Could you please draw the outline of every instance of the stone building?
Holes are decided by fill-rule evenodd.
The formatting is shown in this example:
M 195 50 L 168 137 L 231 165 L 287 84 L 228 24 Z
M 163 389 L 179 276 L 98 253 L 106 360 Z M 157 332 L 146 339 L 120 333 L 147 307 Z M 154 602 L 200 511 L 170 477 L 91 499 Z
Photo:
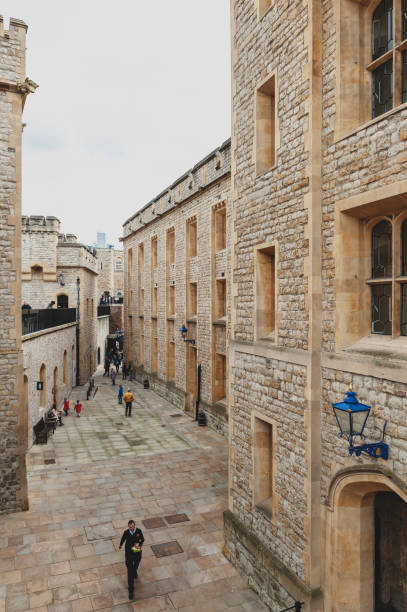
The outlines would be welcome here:
M 101 297 L 103 293 L 108 292 L 112 298 L 119 298 L 123 296 L 123 283 L 124 279 L 123 266 L 123 251 L 116 250 L 112 247 L 105 248 L 97 248 L 98 268 L 98 296 Z
M 228 317 L 229 313 L 230 279 L 226 271 L 230 268 L 230 209 L 228 205 L 230 186 L 230 141 L 226 142 L 196 165 L 124 223 L 125 285 L 125 354 L 128 360 L 134 361 L 139 379 L 148 377 L 154 389 L 193 415 L 200 387 L 200 409 L 204 410 L 211 426 L 223 432 L 227 431 L 226 388 Z
M 35 90 L 36 85 L 26 77 L 25 67 L 26 23 L 11 17 L 8 31 L 3 28 L 3 17 L 0 17 L 0 155 L 0 237 L 0 373 L 0 513 L 24 509 L 27 505 L 27 494 L 25 456 L 27 427 L 23 393 L 23 360 L 21 336 L 21 180 L 22 114 L 27 94 Z
M 230 482 L 229 509 L 225 514 L 225 552 L 273 611 L 301 602 L 310 610 L 349 612 L 407 609 L 406 519 L 407 513 L 407 167 L 407 6 L 400 0 L 311 0 L 291 2 L 284 0 L 232 0 L 232 151 L 233 263 L 230 362 Z M 365 430 L 368 441 L 379 441 L 386 420 L 389 457 L 349 454 L 349 442 L 341 437 L 331 404 L 342 401 L 351 383 L 359 401 L 372 407 Z
M 64 398 L 69 398 L 76 383 L 76 325 L 75 316 L 73 321 L 66 323 L 56 321 L 55 327 L 47 328 L 41 326 L 35 331 L 23 328 L 24 380 L 24 406 L 27 417 L 27 436 L 28 448 L 33 444 L 33 427 L 55 403 L 59 409 L 62 409 Z M 42 390 L 37 390 L 37 382 L 42 382 Z M 31 315 L 25 315 L 24 318 L 31 318 Z
M 97 260 L 94 250 L 77 242 L 76 236 L 60 234 L 60 221 L 54 217 L 32 216 L 22 218 L 22 241 L 23 245 L 22 268 L 22 300 L 28 302 L 32 309 L 44 309 L 53 300 L 56 308 L 77 308 L 79 298 L 79 384 L 85 384 L 95 371 L 98 361 L 98 331 L 97 308 L 98 303 L 97 280 L 98 271 Z

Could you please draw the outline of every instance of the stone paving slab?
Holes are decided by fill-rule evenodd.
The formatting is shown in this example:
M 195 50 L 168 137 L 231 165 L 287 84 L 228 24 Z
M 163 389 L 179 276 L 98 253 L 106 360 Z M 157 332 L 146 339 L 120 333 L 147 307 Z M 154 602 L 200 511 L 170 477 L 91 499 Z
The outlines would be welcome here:
M 174 408 L 151 391 L 133 383 L 136 399 L 135 415 L 127 421 L 114 400 L 118 387 L 112 389 L 99 374 L 96 379 L 99 389 L 95 398 L 84 407 L 84 418 L 67 417 L 65 427 L 57 428 L 51 445 L 33 447 L 28 456 L 30 511 L 0 517 L 0 612 L 16 612 L 22 610 L 41 612 L 136 611 L 141 612 L 260 611 L 267 610 L 223 555 L 222 513 L 226 506 L 227 492 L 227 441 L 208 429 L 199 427 L 184 414 L 173 420 Z M 133 602 L 129 602 L 123 551 L 118 550 L 120 537 L 131 517 L 142 527 L 146 539 Z M 124 443 L 125 436 L 113 429 L 112 422 L 128 422 L 134 439 L 139 436 L 145 440 L 146 451 L 128 445 L 129 455 L 114 452 L 114 440 Z M 176 541 L 183 552 L 157 558 L 150 547 Z M 164 517 L 183 514 L 190 520 L 169 524 Z M 142 520 L 162 518 L 151 530 L 143 528 Z M 95 437 L 90 426 L 91 422 L 97 422 L 97 431 L 107 435 Z M 52 455 L 56 464 L 43 464 Z M 95 439 L 97 449 L 104 448 L 99 457 L 95 450 Z

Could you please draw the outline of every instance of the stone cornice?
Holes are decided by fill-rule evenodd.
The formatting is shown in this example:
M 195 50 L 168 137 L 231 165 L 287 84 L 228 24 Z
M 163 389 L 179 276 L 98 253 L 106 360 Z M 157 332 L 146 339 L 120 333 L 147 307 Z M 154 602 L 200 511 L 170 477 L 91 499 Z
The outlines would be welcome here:
M 28 78 L 26 78 L 24 82 L 18 81 L 19 82 L 14 82 L 0 79 L 0 90 L 5 91 L 9 91 L 13 93 L 17 93 L 22 95 L 26 97 L 30 93 L 34 93 L 38 86 L 35 82 Z

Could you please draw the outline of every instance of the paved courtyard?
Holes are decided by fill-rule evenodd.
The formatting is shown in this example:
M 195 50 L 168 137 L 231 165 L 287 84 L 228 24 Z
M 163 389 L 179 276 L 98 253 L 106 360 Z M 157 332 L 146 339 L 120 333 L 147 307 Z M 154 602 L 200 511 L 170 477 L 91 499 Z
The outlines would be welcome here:
M 47 445 L 33 446 L 28 455 L 30 508 L 28 512 L 0 517 L 0 612 L 35 610 L 39 612 L 82 612 L 101 610 L 160 612 L 177 610 L 181 612 L 261 611 L 266 609 L 222 554 L 222 513 L 226 506 L 227 480 L 227 441 L 208 429 L 199 427 L 186 416 L 152 392 L 135 383 L 130 384 L 136 396 L 132 419 L 124 418 L 124 407 L 117 405 L 117 389 L 99 374 L 95 378 L 98 389 L 94 399 L 84 401 L 84 388 L 71 397 L 83 400 L 84 407 L 81 418 L 71 415 L 66 418 Z M 120 537 L 131 517 L 142 528 L 146 539 L 133 602 L 129 602 L 123 551 L 118 550 Z M 152 550 L 159 543 L 167 546 Z

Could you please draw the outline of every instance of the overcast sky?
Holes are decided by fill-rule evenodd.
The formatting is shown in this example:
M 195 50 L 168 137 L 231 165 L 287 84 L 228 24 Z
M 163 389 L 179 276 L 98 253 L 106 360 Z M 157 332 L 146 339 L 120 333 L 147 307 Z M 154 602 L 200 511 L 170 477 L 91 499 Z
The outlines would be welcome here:
M 230 61 L 229 0 L 115 0 L 3 0 L 1 9 L 7 23 L 10 16 L 25 20 L 29 27 L 27 41 L 27 75 L 39 85 L 36 93 L 28 97 L 24 113 L 25 128 L 23 136 L 23 214 L 55 215 L 62 221 L 61 232 L 76 234 L 80 241 L 90 244 L 96 240 L 96 231 L 106 232 L 108 240 L 118 246 L 124 221 L 208 153 L 230 136 Z

